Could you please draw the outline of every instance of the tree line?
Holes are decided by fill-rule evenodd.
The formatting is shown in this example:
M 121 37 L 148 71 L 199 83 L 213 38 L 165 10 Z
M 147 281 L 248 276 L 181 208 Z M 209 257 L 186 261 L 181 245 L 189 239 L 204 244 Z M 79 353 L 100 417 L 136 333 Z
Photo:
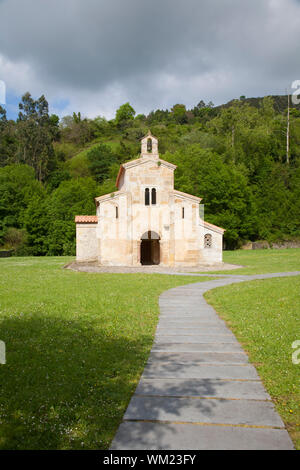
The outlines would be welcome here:
M 20 113 L 16 120 L 7 119 L 5 109 L 0 106 L 0 247 L 13 248 L 18 255 L 73 255 L 75 251 L 75 214 L 95 214 L 94 197 L 114 191 L 117 172 L 120 164 L 138 156 L 140 149 L 140 139 L 149 129 L 158 138 L 161 158 L 176 164 L 175 188 L 203 198 L 206 220 L 226 228 L 225 237 L 226 248 L 236 249 L 246 241 L 267 240 L 271 243 L 280 240 L 300 239 L 300 107 L 291 106 L 289 114 L 289 155 L 287 160 L 287 108 L 283 109 L 283 97 L 266 97 L 254 100 L 243 97 L 216 108 L 211 102 L 207 104 L 202 100 L 190 110 L 183 104 L 176 104 L 169 110 L 153 110 L 147 115 L 137 114 L 129 102 L 121 105 L 111 121 L 99 116 L 94 119 L 82 117 L 80 111 L 61 118 L 50 113 L 47 100 L 43 95 L 36 100 L 27 92 L 19 104 Z

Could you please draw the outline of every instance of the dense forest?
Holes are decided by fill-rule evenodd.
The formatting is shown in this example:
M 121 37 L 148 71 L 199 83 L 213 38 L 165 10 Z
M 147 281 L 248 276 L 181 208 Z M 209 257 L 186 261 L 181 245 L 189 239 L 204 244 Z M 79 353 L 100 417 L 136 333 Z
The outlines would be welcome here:
M 91 119 L 83 118 L 79 112 L 62 118 L 49 114 L 47 99 L 43 96 L 36 100 L 27 92 L 19 105 L 19 116 L 15 121 L 7 119 L 5 109 L 0 106 L 0 246 L 4 249 L 13 249 L 17 255 L 70 255 L 75 253 L 75 232 L 74 215 L 79 214 L 95 214 L 94 197 L 115 191 L 115 181 L 120 163 L 139 157 L 140 139 L 149 129 L 159 140 L 160 158 L 176 164 L 175 181 L 176 189 L 202 197 L 205 208 L 205 220 L 226 228 L 225 237 L 226 248 L 235 249 L 247 241 L 266 240 L 270 242 L 300 239 L 300 107 L 291 104 L 288 113 L 288 97 L 279 96 L 247 99 L 243 96 L 222 106 L 215 107 L 211 102 L 207 104 L 201 100 L 193 109 L 186 109 L 185 104 L 176 104 L 169 110 L 154 110 L 147 115 L 137 114 L 129 103 L 123 104 L 116 112 L 114 120 L 107 120 L 101 116 Z

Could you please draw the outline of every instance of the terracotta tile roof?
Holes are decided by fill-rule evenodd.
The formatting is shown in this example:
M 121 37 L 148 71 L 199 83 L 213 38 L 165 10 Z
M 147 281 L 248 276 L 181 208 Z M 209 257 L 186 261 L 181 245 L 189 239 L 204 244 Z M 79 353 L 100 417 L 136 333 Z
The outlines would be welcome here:
M 116 181 L 116 187 L 119 188 L 119 182 L 122 174 L 124 170 L 124 168 L 122 164 L 121 163 L 119 170 Z
M 98 221 L 98 217 L 95 215 L 84 216 L 82 215 L 78 215 L 76 216 L 75 217 L 75 223 L 97 223 Z

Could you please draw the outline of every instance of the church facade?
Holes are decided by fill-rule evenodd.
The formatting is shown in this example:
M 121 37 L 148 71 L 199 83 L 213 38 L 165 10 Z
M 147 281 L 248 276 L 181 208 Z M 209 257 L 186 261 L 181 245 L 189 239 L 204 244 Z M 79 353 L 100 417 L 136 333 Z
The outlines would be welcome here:
M 141 157 L 121 165 L 116 183 L 118 191 L 95 198 L 96 206 L 96 216 L 75 216 L 76 230 L 76 258 L 78 262 L 95 261 L 104 266 L 137 266 L 154 264 L 171 267 L 181 266 L 185 267 L 221 263 L 224 229 L 204 221 L 200 215 L 200 198 L 174 189 L 174 173 L 176 166 L 159 158 L 157 139 L 149 133 L 141 141 Z

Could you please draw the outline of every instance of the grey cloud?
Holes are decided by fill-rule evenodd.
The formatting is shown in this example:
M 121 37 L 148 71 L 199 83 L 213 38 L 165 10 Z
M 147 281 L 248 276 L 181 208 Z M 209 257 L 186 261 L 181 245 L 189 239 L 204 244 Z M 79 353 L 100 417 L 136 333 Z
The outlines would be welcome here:
M 48 88 L 61 90 L 80 101 L 80 94 L 97 94 L 109 102 L 109 91 L 113 87 L 120 90 L 120 98 L 129 99 L 144 111 L 150 108 L 169 106 L 179 101 L 187 103 L 214 92 L 217 100 L 222 100 L 236 96 L 238 91 L 245 93 L 268 89 L 270 93 L 279 87 L 285 88 L 291 81 L 297 78 L 298 69 L 297 52 L 300 36 L 300 4 L 295 0 L 226 0 L 150 0 L 57 0 L 6 0 L 0 2 L 0 54 L 13 62 L 23 61 L 31 67 L 40 86 L 44 86 L 46 95 Z M 219 80 L 228 88 L 215 90 L 213 84 Z

